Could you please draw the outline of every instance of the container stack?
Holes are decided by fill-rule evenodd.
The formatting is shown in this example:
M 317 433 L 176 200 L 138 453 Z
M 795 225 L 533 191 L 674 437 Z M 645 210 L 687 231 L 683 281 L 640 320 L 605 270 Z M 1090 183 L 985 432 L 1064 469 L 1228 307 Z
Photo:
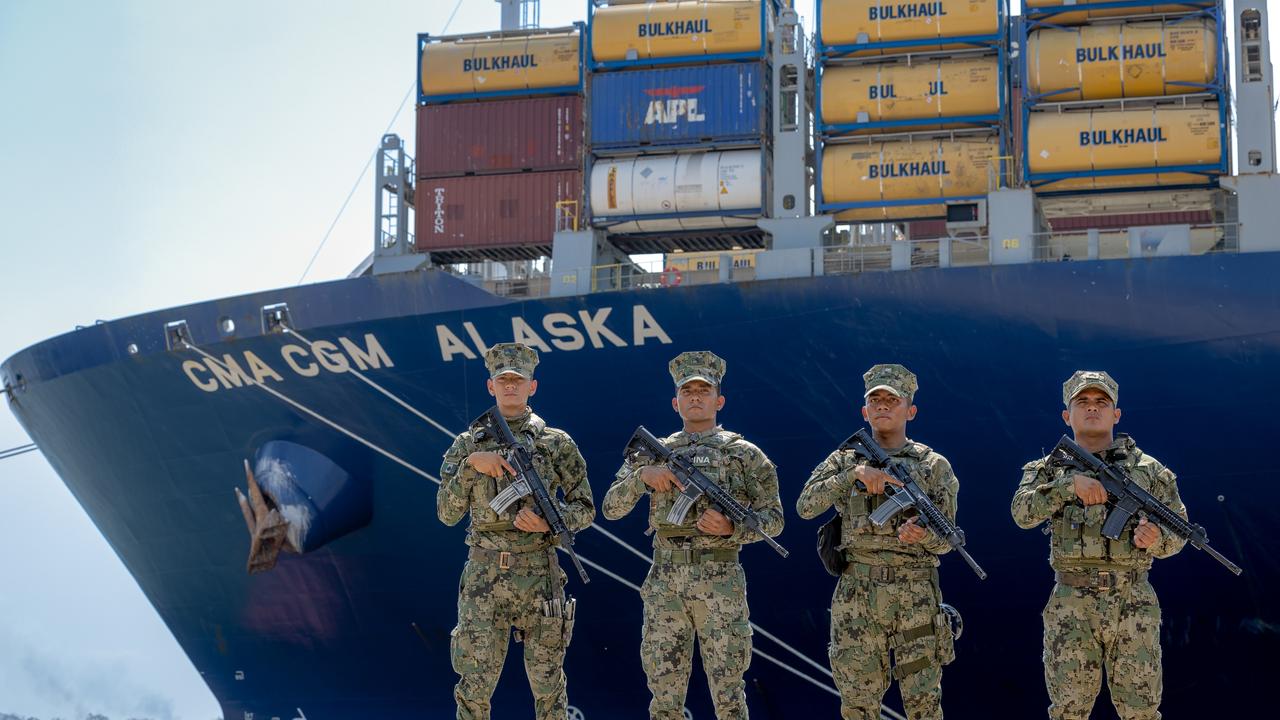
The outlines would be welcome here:
M 589 199 L 592 225 L 608 234 L 614 244 L 628 252 L 662 252 L 685 248 L 708 250 L 763 246 L 764 234 L 754 226 L 765 210 L 770 117 L 769 32 L 777 10 L 776 0 L 685 0 L 677 1 L 593 0 L 589 9 Z
M 1206 188 L 1229 170 L 1227 62 L 1220 1 L 1169 5 L 1113 0 L 1096 9 L 1086 0 L 1063 6 L 1060 0 L 1024 0 L 1022 135 L 1024 178 L 1043 196 L 1130 190 Z
M 578 215 L 583 189 L 583 114 L 582 26 L 443 37 L 419 36 L 419 100 L 417 111 L 416 247 L 438 263 L 526 260 L 550 255 L 553 235 L 560 225 Z
M 839 222 L 878 222 L 948 217 L 948 207 L 960 203 L 971 204 L 1001 185 L 1005 130 L 1007 126 L 1006 35 L 1007 0 L 941 0 L 925 3 L 893 3 L 882 0 L 818 0 L 817 64 L 818 212 L 834 214 Z

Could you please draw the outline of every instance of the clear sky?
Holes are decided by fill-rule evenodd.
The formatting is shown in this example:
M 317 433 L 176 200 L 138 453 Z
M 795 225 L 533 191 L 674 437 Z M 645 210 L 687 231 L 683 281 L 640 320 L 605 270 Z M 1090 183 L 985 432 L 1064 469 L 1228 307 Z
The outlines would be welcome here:
M 164 307 L 295 284 L 415 78 L 415 33 L 441 31 L 455 0 L 340 2 L 336 0 L 225 0 L 221 2 L 0 0 L 0 357 L 76 326 Z M 136 585 L 41 455 L 34 453 L 0 462 L 0 713 L 73 718 L 97 711 L 109 715 L 210 720 L 221 715 L 215 701 Z M 372 187 L 366 177 L 307 280 L 344 277 L 372 248 Z M 480 31 L 498 26 L 498 6 L 491 0 L 464 0 L 449 32 Z M 542 25 L 561 25 L 585 17 L 585 0 L 544 0 Z M 0 450 L 29 442 L 10 414 L 0 411 Z M 413 146 L 412 99 L 392 127 Z M 812 19 L 812 0 L 797 5 Z

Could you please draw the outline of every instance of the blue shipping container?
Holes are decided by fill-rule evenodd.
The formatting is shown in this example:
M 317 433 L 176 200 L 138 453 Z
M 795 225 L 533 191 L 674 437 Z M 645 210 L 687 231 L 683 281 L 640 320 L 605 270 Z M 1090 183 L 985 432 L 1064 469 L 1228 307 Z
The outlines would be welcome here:
M 590 91 L 591 121 L 591 143 L 593 148 L 612 149 L 649 145 L 712 144 L 719 142 L 751 140 L 761 137 L 765 131 L 768 90 L 762 65 L 754 62 L 598 73 L 592 76 Z

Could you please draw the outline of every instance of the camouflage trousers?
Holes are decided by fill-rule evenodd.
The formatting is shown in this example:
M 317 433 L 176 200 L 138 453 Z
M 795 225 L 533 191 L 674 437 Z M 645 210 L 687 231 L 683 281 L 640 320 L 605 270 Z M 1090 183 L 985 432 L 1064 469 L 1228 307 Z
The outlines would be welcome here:
M 1160 720 L 1159 708 L 1162 691 L 1161 649 L 1159 642 L 1161 612 L 1153 587 L 1145 581 L 1125 583 L 1111 590 L 1092 590 L 1056 584 L 1043 614 L 1044 627 L 1043 652 L 1046 685 L 1051 702 L 1048 713 L 1053 720 L 1088 720 L 1100 689 L 1101 678 L 1104 668 L 1115 708 L 1121 720 Z
M 566 649 L 572 633 L 573 622 L 543 615 L 542 603 L 553 597 L 552 581 L 563 587 L 567 577 L 557 564 L 550 566 L 545 552 L 523 554 L 514 567 L 502 570 L 497 562 L 469 560 L 463 568 L 458 599 L 458 623 L 451 636 L 451 658 L 453 669 L 461 676 L 454 690 L 458 720 L 488 720 L 491 712 L 491 700 L 507 655 L 511 627 L 515 627 L 524 645 L 524 665 L 533 696 L 537 720 L 564 720 L 567 709 L 566 679 L 563 668 Z M 534 555 L 541 556 L 542 562 L 535 560 Z
M 882 699 L 892 680 L 897 678 L 907 716 L 912 720 L 941 720 L 941 667 L 954 658 L 954 647 L 950 626 L 939 618 L 941 596 L 935 578 L 925 578 L 879 582 L 860 570 L 870 570 L 869 566 L 854 563 L 839 579 L 832 602 L 829 659 L 841 700 L 841 717 L 845 720 L 879 720 Z
M 745 574 L 738 562 L 708 561 L 696 564 L 675 564 L 658 562 L 653 565 L 641 589 L 644 611 L 641 645 L 641 661 L 652 697 L 649 712 L 652 720 L 684 720 L 683 710 L 690 675 L 695 635 L 698 642 L 717 717 L 721 720 L 744 720 L 748 717 L 743 676 L 749 665 L 752 643 L 746 595 Z

